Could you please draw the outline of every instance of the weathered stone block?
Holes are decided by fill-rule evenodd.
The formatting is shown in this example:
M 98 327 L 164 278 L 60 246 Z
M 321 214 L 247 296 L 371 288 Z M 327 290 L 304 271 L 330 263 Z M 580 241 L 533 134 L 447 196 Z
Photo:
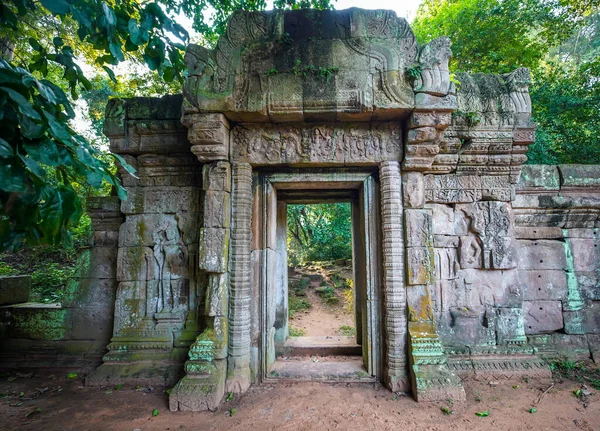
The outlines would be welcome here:
M 600 165 L 595 165 L 572 164 L 558 165 L 562 179 L 562 190 L 584 188 L 588 187 L 597 190 L 600 188 Z
M 408 133 L 408 143 L 412 144 L 416 143 L 427 142 L 431 142 L 435 140 L 439 131 L 434 127 L 421 127 L 419 128 L 411 129 Z
M 121 211 L 125 214 L 150 214 L 157 213 L 161 214 L 176 213 L 182 211 L 197 212 L 199 208 L 199 187 L 175 187 L 164 186 L 160 187 L 138 187 L 128 188 L 128 199 L 121 202 Z
M 526 340 L 523 318 L 523 310 L 520 308 L 511 308 L 499 307 L 497 310 L 496 331 L 497 331 L 498 344 L 524 344 Z
M 466 203 L 479 201 L 482 197 L 481 177 L 470 175 L 452 175 L 425 175 L 425 201 L 435 203 Z
M 584 335 L 574 335 L 568 334 L 556 333 L 552 335 L 552 341 L 560 357 L 565 358 L 570 361 L 575 362 L 590 359 L 590 351 L 588 342 L 588 338 Z
M 204 227 L 209 228 L 209 227 L 220 228 L 230 228 L 230 193 L 222 191 L 215 191 L 209 190 L 205 192 L 204 203 Z
M 534 190 L 539 192 L 558 191 L 560 187 L 560 177 L 558 167 L 550 165 L 524 165 L 521 170 L 521 174 L 520 179 L 516 187 L 517 190 Z
M 72 329 L 71 334 L 73 339 L 78 340 L 101 340 L 108 344 L 113 331 L 113 318 L 112 309 L 93 307 L 72 308 Z
M 36 340 L 63 340 L 71 338 L 71 311 L 67 309 L 57 307 L 50 304 L 41 304 L 34 306 L 26 305 L 12 307 L 12 329 L 10 332 L 10 338 L 24 338 Z
M 438 235 L 434 235 L 434 247 L 445 248 L 459 248 L 459 236 Z
M 176 215 L 150 214 L 141 214 L 137 215 L 128 216 L 125 222 L 121 227 L 119 233 L 119 247 L 148 246 L 153 246 L 157 240 L 157 236 L 160 232 L 164 232 L 165 236 L 170 240 L 174 240 L 180 237 Z
M 73 278 L 68 281 L 65 296 L 60 304 L 67 308 L 90 307 L 105 307 L 106 313 L 112 316 L 114 307 L 115 295 L 118 283 L 115 279 Z
M 519 269 L 548 270 L 563 270 L 567 268 L 564 246 L 563 242 L 548 240 L 517 240 L 517 257 Z
M 576 275 L 577 284 L 582 295 L 584 299 L 595 301 L 600 301 L 600 275 L 596 272 L 578 273 Z
M 425 209 L 421 210 L 417 209 L 407 209 L 404 211 L 405 225 L 405 240 L 408 247 L 424 247 L 433 245 L 432 218 L 432 211 Z
M 209 162 L 217 160 L 227 160 L 229 151 L 229 124 L 224 114 L 198 114 L 188 115 L 184 117 L 184 124 L 189 127 L 188 132 L 188 138 L 192 145 L 191 151 L 196 155 L 201 162 Z
M 403 203 L 406 208 L 421 208 L 425 202 L 424 189 L 424 181 L 423 174 L 419 172 L 402 172 L 402 181 Z
M 481 241 L 478 237 L 472 236 L 461 236 L 459 239 L 459 259 L 460 267 L 464 269 L 473 268 L 482 268 L 482 246 Z
M 437 128 L 438 129 L 444 129 L 450 124 L 451 120 L 451 113 L 425 112 L 413 112 L 409 124 L 409 128 L 424 127 L 428 126 Z
M 117 269 L 116 278 L 120 281 L 131 281 L 153 279 L 159 274 L 158 266 L 153 254 L 153 250 L 149 247 L 123 247 L 118 249 L 117 262 Z
M 563 326 L 562 305 L 561 301 L 524 301 L 523 304 L 525 331 L 526 334 L 536 334 L 561 330 Z
M 449 279 L 454 279 L 458 277 L 458 270 L 460 269 L 458 260 L 456 248 L 435 248 L 435 274 L 436 280 Z
M 229 248 L 230 230 L 222 228 L 202 228 L 200 232 L 199 267 L 206 272 L 217 273 L 223 273 L 227 271 L 227 266 L 229 255 Z
M 0 278 L 0 305 L 24 303 L 28 301 L 31 285 L 31 276 L 4 276 Z
M 562 229 L 558 227 L 551 227 L 541 226 L 529 227 L 515 226 L 515 237 L 518 239 L 563 239 L 563 234 Z
M 587 337 L 588 342 L 593 361 L 598 365 L 600 364 L 600 335 L 596 334 L 588 334 Z
M 91 278 L 104 279 L 113 279 L 116 277 L 117 261 L 117 251 L 116 247 L 93 247 L 90 252 L 90 260 L 89 273 L 83 275 Z
M 203 190 L 222 191 L 231 192 L 231 179 L 230 164 L 226 162 L 217 162 L 215 163 L 205 164 L 202 169 L 202 184 Z
M 407 261 L 407 266 L 408 284 L 414 285 L 427 284 L 433 281 L 434 277 L 434 256 L 432 255 L 433 248 L 421 247 L 410 247 L 406 249 Z
M 580 272 L 592 272 L 600 269 L 600 240 L 596 239 L 576 238 L 569 238 L 570 248 L 573 258 L 574 270 Z
M 424 93 L 416 93 L 415 96 L 415 107 L 418 109 L 429 109 L 439 111 L 451 111 L 457 109 L 457 101 L 456 96 L 450 94 L 444 97 L 438 97 L 434 96 Z
M 567 278 L 565 272 L 561 270 L 519 270 L 520 276 L 523 285 L 524 299 L 529 301 L 536 300 L 563 300 L 567 298 Z
M 432 213 L 433 221 L 433 233 L 441 235 L 455 235 L 454 228 L 455 221 L 454 210 L 451 206 L 447 205 L 439 204 L 426 204 L 425 208 L 431 209 Z

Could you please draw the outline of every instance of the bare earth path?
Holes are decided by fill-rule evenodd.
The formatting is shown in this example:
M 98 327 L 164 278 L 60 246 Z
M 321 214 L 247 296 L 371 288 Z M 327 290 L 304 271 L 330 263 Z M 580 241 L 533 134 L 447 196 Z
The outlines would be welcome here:
M 168 412 L 165 388 L 154 388 L 149 393 L 147 388 L 97 388 L 83 387 L 81 378 L 67 380 L 63 372 L 54 371 L 56 378 L 49 378 L 50 371 L 39 373 L 31 377 L 19 377 L 12 381 L 5 377 L 0 380 L 0 430 L 86 431 L 139 430 L 143 431 L 164 430 L 237 430 L 245 431 L 282 430 L 430 430 L 600 430 L 600 393 L 592 388 L 586 403 L 574 396 L 572 391 L 581 385 L 572 381 L 558 383 L 535 404 L 549 385 L 535 382 L 502 381 L 495 387 L 483 382 L 466 382 L 467 404 L 450 406 L 455 414 L 445 415 L 439 408 L 447 403 L 418 404 L 406 396 L 396 397 L 381 386 L 354 386 L 311 383 L 266 385 L 255 386 L 245 395 L 223 403 L 222 409 L 214 413 Z M 489 410 L 489 417 L 477 417 L 474 413 Z M 537 413 L 528 413 L 533 404 L 537 408 Z M 152 417 L 153 409 L 159 409 L 159 415 Z
M 313 281 L 305 290 L 306 294 L 306 298 L 311 304 L 311 309 L 306 312 L 298 312 L 290 322 L 293 327 L 304 330 L 306 336 L 322 336 L 341 335 L 339 331 L 340 326 L 345 326 L 354 327 L 353 316 L 344 312 L 342 303 L 335 306 L 331 306 L 324 304 L 322 299 L 315 290 L 321 284 L 317 281 Z

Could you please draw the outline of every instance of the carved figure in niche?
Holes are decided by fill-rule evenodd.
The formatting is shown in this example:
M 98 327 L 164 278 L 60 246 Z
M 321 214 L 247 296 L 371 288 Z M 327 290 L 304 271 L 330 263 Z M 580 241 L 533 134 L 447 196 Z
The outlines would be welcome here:
M 291 128 L 287 127 L 282 129 L 280 133 L 281 141 L 281 156 L 282 160 L 287 161 L 296 161 L 300 156 L 302 151 L 301 144 L 301 139 L 297 132 L 296 132 Z
M 321 127 L 317 127 L 313 129 L 313 140 L 311 150 L 311 155 L 315 158 L 323 160 L 327 160 L 331 157 L 335 150 L 334 135 L 333 137 L 334 132 L 330 130 Z
M 373 146 L 374 144 L 369 130 L 352 128 L 344 134 L 344 145 L 350 156 L 354 158 L 372 157 L 379 152 L 378 147 L 376 150 Z
M 183 294 L 183 279 L 187 274 L 187 249 L 179 234 L 173 237 L 173 231 L 168 228 L 168 222 L 165 222 L 153 235 L 154 244 L 153 251 L 154 258 L 158 271 L 158 283 L 156 295 L 157 301 L 155 311 L 162 313 L 169 313 L 173 311 L 175 307 L 175 301 Z
M 251 147 L 250 149 L 252 153 L 260 154 L 264 154 L 264 155 L 268 161 L 277 161 L 280 155 L 281 141 L 272 137 L 268 133 L 263 133 L 262 136 L 256 138 L 251 140 Z

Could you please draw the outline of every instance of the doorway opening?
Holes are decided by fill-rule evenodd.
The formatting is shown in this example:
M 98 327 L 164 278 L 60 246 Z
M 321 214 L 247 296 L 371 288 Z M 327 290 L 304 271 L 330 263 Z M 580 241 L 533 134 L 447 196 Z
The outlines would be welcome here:
M 343 353 L 360 356 L 360 347 L 356 342 L 354 278 L 352 262 L 352 228 L 351 205 L 348 201 L 318 204 L 287 204 L 288 304 L 288 327 L 287 354 L 295 346 L 296 353 L 309 353 L 316 356 L 326 356 Z
M 381 378 L 380 285 L 379 199 L 377 178 L 369 171 L 349 170 L 333 175 L 323 170 L 310 171 L 305 169 L 278 173 L 256 173 L 255 209 L 257 232 L 257 262 L 263 262 L 254 276 L 262 300 L 261 343 L 263 379 L 321 380 L 330 381 L 373 382 Z

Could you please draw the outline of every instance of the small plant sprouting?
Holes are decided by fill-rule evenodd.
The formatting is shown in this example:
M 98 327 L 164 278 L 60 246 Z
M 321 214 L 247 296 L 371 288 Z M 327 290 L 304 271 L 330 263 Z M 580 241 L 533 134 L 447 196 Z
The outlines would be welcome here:
M 446 415 L 450 415 L 453 414 L 453 411 L 449 408 L 445 406 L 443 406 L 439 409 Z
M 410 81 L 414 82 L 421 77 L 421 72 L 422 70 L 420 65 L 414 65 L 406 70 L 406 74 Z
M 234 397 L 234 393 L 233 392 L 229 392 L 229 393 L 226 399 L 226 402 L 230 402 L 232 401 Z
M 459 110 L 452 112 L 452 117 L 455 118 L 463 118 L 469 128 L 473 127 L 481 123 L 482 120 L 477 113 L 478 112 L 467 112 Z
M 158 409 L 154 409 L 152 412 L 152 417 L 155 417 L 159 415 L 160 413 Z
M 489 412 L 487 409 L 486 411 L 476 412 L 475 415 L 479 417 L 487 417 L 489 416 Z
M 295 76 L 302 76 L 305 80 L 309 75 L 313 75 L 316 77 L 324 80 L 328 83 L 334 75 L 336 73 L 339 71 L 339 67 L 335 66 L 329 67 L 317 67 L 312 64 L 307 66 L 303 66 L 301 60 L 297 59 L 294 66 L 292 70 Z
M 275 75 L 279 73 L 277 69 L 276 68 L 272 68 L 265 72 L 265 73 L 266 76 L 270 76 Z
M 292 337 L 299 337 L 304 336 L 306 335 L 306 331 L 304 329 L 300 328 L 296 328 L 292 326 L 289 326 L 289 336 Z

